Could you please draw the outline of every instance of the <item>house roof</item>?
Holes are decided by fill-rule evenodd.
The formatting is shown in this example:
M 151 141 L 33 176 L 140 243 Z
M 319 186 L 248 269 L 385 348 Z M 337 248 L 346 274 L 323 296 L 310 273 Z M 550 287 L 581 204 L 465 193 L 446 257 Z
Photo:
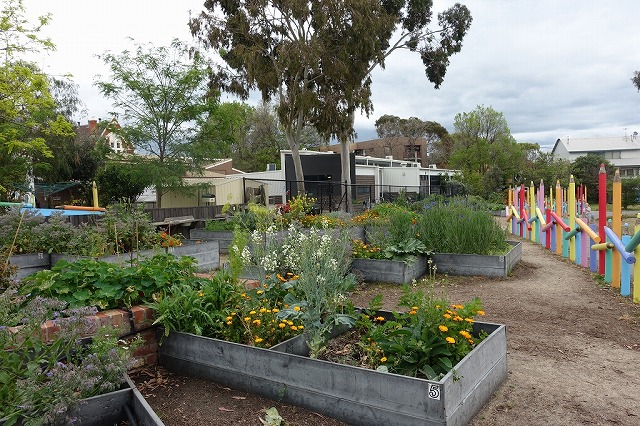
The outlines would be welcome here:
M 640 150 L 640 139 L 636 133 L 629 136 L 608 137 L 586 138 L 573 138 L 567 137 L 557 139 L 552 150 L 552 154 L 555 153 L 558 144 L 562 144 L 569 153 L 595 152 L 631 150 Z

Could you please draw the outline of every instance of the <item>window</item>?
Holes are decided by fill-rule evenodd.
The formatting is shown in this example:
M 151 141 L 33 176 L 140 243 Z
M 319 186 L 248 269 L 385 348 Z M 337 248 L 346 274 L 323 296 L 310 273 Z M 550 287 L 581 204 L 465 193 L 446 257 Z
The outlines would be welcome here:
M 620 159 L 621 157 L 621 151 L 617 150 L 619 151 L 605 151 L 604 154 L 604 158 L 607 159 Z

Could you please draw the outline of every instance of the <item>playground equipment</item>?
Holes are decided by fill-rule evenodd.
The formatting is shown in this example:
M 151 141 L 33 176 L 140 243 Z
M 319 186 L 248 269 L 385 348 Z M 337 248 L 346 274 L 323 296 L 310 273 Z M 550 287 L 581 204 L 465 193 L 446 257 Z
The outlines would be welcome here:
M 98 193 L 96 184 L 94 180 L 92 189 L 93 201 L 93 206 L 84 206 L 66 205 L 56 206 L 55 209 L 39 208 L 35 208 L 35 197 L 29 193 L 30 197 L 33 201 L 29 202 L 0 202 L 0 207 L 17 207 L 21 209 L 21 211 L 32 211 L 37 214 L 47 217 L 57 213 L 65 216 L 103 214 L 107 209 L 99 207 L 98 200 Z
M 640 262 L 635 262 L 640 256 L 640 213 L 632 235 L 622 235 L 622 189 L 619 171 L 616 170 L 612 186 L 612 209 L 611 218 L 607 223 L 606 171 L 602 163 L 599 171 L 598 212 L 597 225 L 594 221 L 587 201 L 587 188 L 581 185 L 577 189 L 572 175 L 568 187 L 563 189 L 557 180 L 554 191 L 550 188 L 548 196 L 541 180 L 537 192 L 532 181 L 528 189 L 524 185 L 509 189 L 506 219 L 511 225 L 511 233 L 538 243 L 551 251 L 604 276 L 606 282 L 611 284 L 612 288 L 619 289 L 622 296 L 631 296 L 632 275 L 638 278 L 638 285 L 633 285 L 633 303 L 640 303 Z

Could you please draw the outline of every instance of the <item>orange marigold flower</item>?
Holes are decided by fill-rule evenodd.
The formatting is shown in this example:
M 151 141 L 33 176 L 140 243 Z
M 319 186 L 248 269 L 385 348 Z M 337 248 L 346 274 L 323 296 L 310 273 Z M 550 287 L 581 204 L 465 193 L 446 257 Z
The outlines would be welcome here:
M 474 319 L 470 318 L 465 318 L 465 321 L 469 323 L 474 323 Z
M 471 339 L 471 336 L 467 331 L 463 330 L 459 332 L 460 335 L 467 339 Z
M 408 314 L 412 315 L 416 315 L 418 313 L 414 310 L 412 310 L 408 312 L 410 313 Z
M 447 313 L 442 316 L 446 319 L 450 319 L 453 317 L 449 314 Z
M 452 319 L 455 321 L 463 321 L 463 318 L 459 316 L 456 316 Z
M 294 309 L 294 311 L 299 311 L 302 309 L 298 306 L 296 306 L 292 309 Z
M 381 322 L 385 320 L 386 319 L 382 316 L 379 316 L 374 319 Z
M 481 310 L 477 311 L 477 314 L 481 316 L 484 316 L 485 315 L 485 311 Z

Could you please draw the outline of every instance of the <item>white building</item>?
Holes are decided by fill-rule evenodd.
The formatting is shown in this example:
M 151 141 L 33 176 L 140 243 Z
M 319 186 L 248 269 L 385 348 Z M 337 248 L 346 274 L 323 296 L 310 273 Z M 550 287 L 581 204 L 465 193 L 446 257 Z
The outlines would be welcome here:
M 640 175 L 640 138 L 637 132 L 633 132 L 630 136 L 614 137 L 586 138 L 571 138 L 569 137 L 557 139 L 552 150 L 552 154 L 555 158 L 573 161 L 579 157 L 589 154 L 595 154 L 600 155 L 620 170 L 621 177 L 632 177 Z

